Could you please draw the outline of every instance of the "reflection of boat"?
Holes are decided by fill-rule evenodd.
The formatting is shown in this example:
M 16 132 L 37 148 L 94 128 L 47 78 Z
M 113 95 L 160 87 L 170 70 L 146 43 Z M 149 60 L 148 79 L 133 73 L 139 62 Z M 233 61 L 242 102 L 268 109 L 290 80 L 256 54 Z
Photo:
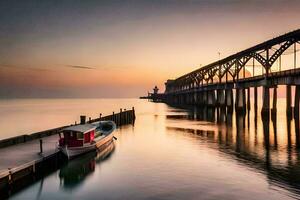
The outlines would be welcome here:
M 113 132 L 116 128 L 115 122 L 110 121 L 101 121 L 96 123 L 88 124 L 84 124 L 72 126 L 63 129 L 63 138 L 60 138 L 58 147 L 69 159 L 78 155 L 95 150 L 95 149 L 99 148 L 113 139 Z
M 97 163 L 106 159 L 113 152 L 114 148 L 114 142 L 112 141 L 108 143 L 107 143 L 101 147 L 100 151 L 96 151 L 88 153 L 84 155 L 71 160 L 63 167 L 61 168 L 59 173 L 60 181 L 64 188 L 67 189 L 72 189 L 79 185 L 84 180 L 93 172 L 94 172 L 96 163 Z

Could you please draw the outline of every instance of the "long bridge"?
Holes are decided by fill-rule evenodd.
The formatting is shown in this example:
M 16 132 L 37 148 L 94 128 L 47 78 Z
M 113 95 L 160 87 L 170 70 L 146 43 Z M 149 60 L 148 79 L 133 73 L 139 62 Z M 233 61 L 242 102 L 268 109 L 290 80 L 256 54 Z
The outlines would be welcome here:
M 235 107 L 235 111 L 244 112 L 250 108 L 250 88 L 254 89 L 254 106 L 257 110 L 258 87 L 263 87 L 262 97 L 263 101 L 261 113 L 269 113 L 270 110 L 276 112 L 277 100 L 277 85 L 286 85 L 286 97 L 287 101 L 286 108 L 288 114 L 293 110 L 292 103 L 292 86 L 295 85 L 294 106 L 295 113 L 299 113 L 300 87 L 300 66 L 297 66 L 297 46 L 300 40 L 300 29 L 299 29 L 267 41 L 212 63 L 184 75 L 174 80 L 169 80 L 165 83 L 166 89 L 164 93 L 159 95 L 159 101 L 175 104 L 186 104 L 201 105 L 221 107 L 227 107 L 229 112 Z M 273 89 L 273 97 L 272 108 L 270 104 L 270 90 Z M 282 57 L 288 54 L 288 58 L 282 61 Z M 282 66 L 285 68 L 289 67 L 289 69 L 282 70 Z

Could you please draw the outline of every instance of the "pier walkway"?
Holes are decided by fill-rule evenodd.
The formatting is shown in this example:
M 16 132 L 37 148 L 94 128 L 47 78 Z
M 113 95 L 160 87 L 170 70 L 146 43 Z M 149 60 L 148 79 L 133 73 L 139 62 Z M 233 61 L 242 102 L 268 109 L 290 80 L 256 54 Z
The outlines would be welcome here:
M 0 179 L 3 175 L 6 176 L 9 172 L 10 171 L 19 170 L 22 166 L 26 167 L 28 165 L 34 162 L 38 162 L 42 160 L 44 159 L 42 158 L 48 157 L 57 153 L 56 144 L 60 136 L 56 135 L 46 137 L 42 138 L 43 144 L 43 153 L 40 153 L 40 140 L 38 139 L 33 140 L 28 142 L 22 143 L 15 145 L 2 148 L 1 147 L 0 155 L 1 159 L 0 166 Z

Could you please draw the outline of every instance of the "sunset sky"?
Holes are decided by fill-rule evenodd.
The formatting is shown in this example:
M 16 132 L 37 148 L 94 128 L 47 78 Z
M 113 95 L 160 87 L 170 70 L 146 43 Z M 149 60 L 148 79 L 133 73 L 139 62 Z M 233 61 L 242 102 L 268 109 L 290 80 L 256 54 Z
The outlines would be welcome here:
M 76 1 L 18 1 L 9 0 L 0 2 L 0 98 L 34 97 L 137 97 L 146 94 L 155 84 L 163 91 L 164 82 L 169 79 L 178 77 L 190 71 L 217 60 L 219 51 L 222 58 L 279 35 L 300 28 L 300 1 L 294 0 L 198 0 L 177 0 L 97 1 L 88 0 Z

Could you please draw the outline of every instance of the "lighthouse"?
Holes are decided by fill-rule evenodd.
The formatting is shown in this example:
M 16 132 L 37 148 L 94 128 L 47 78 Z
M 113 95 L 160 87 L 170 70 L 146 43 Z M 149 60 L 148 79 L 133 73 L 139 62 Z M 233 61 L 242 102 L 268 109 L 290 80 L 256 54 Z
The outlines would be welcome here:
M 156 95 L 158 94 L 158 90 L 159 90 L 157 86 L 156 85 L 153 89 L 153 94 Z

